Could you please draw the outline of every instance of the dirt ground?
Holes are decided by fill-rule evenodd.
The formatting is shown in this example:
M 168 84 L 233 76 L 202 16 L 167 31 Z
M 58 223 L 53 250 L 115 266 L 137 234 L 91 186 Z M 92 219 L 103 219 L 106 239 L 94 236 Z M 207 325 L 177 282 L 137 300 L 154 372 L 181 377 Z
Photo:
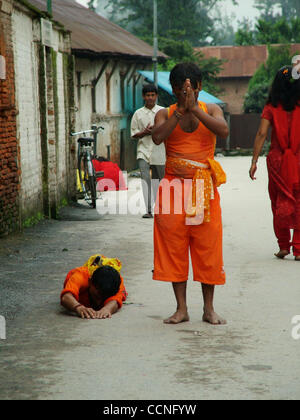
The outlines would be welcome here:
M 0 340 L 0 400 L 68 400 L 190 400 L 275 399 L 294 400 L 300 398 L 300 341 L 292 337 L 292 318 L 300 312 L 300 266 L 291 256 L 281 262 L 273 256 L 277 248 L 272 228 L 272 219 L 267 189 L 267 176 L 264 157 L 259 162 L 258 180 L 253 184 L 248 177 L 250 157 L 219 157 L 220 161 L 228 175 L 228 183 L 220 188 L 224 227 L 224 258 L 227 284 L 216 290 L 215 306 L 217 311 L 228 320 L 227 325 L 215 327 L 202 322 L 202 302 L 201 287 L 189 278 L 188 295 L 190 322 L 177 325 L 165 325 L 162 320 L 174 312 L 175 302 L 170 284 L 152 281 L 153 242 L 152 237 L 153 221 L 142 219 L 140 215 L 101 215 L 81 202 L 62 209 L 60 220 L 43 221 L 19 234 L 0 239 L 0 315 L 6 319 L 6 340 Z M 128 293 L 128 300 L 121 310 L 109 320 L 82 320 L 65 312 L 59 305 L 59 296 L 66 273 L 71 269 L 84 263 L 89 256 L 98 251 L 109 257 L 118 257 L 123 263 L 123 275 Z M 139 178 L 130 178 L 129 194 L 133 195 L 140 183 Z

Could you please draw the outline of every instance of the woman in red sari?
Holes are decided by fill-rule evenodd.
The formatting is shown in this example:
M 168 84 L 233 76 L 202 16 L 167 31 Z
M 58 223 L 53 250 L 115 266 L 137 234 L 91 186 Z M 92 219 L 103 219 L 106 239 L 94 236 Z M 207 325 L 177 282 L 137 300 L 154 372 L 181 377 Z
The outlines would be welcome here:
M 275 256 L 282 259 L 289 255 L 292 246 L 296 262 L 300 260 L 300 81 L 295 79 L 292 74 L 293 66 L 284 66 L 278 72 L 273 82 L 267 102 L 262 114 L 261 124 L 255 140 L 252 163 L 249 173 L 252 180 L 256 179 L 257 162 L 268 133 L 269 128 L 272 127 L 271 147 L 267 159 L 267 164 L 269 179 L 269 193 L 271 201 L 273 216 L 274 231 L 278 241 L 279 251 Z M 293 236 L 290 235 L 293 230 Z

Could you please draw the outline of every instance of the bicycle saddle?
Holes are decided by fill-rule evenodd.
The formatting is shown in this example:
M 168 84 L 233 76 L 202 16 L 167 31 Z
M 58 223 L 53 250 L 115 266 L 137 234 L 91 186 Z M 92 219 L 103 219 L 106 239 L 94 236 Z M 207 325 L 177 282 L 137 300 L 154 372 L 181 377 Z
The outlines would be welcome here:
M 77 143 L 85 144 L 89 144 L 95 142 L 95 139 L 94 138 L 82 137 L 77 140 L 79 142 Z

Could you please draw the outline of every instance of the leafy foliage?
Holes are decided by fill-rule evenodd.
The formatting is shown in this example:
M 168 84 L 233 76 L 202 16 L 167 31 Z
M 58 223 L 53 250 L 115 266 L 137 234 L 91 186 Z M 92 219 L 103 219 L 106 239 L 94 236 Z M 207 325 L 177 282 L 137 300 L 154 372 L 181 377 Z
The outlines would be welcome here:
M 244 109 L 245 113 L 261 113 L 264 107 L 268 94 L 269 89 L 269 85 L 265 83 L 261 83 L 254 86 L 251 91 L 248 91 L 246 95 L 244 105 Z
M 300 4 L 299 0 L 256 0 L 255 7 L 260 10 L 261 18 L 265 20 L 269 20 L 273 21 L 280 17 L 284 17 L 289 20 L 295 17 L 300 15 Z M 278 8 L 281 11 L 278 14 Z
M 168 71 L 172 68 L 179 62 L 194 62 L 198 64 L 203 71 L 204 79 L 204 88 L 213 94 L 220 93 L 221 89 L 217 88 L 214 82 L 218 73 L 221 69 L 223 61 L 216 59 L 204 59 L 202 54 L 195 54 L 194 47 L 208 44 L 208 42 L 214 43 L 214 41 L 223 37 L 234 38 L 233 28 L 227 30 L 221 25 L 222 17 L 220 13 L 217 18 L 211 16 L 211 12 L 222 0 L 170 0 L 157 0 L 158 12 L 158 20 L 157 24 L 158 32 L 158 49 L 169 56 L 169 60 L 165 63 L 159 65 L 159 70 Z M 153 0 L 109 0 L 106 7 L 109 19 L 121 26 L 149 44 L 153 44 Z M 94 0 L 93 5 L 101 2 Z M 222 27 L 222 32 L 216 30 Z M 234 4 L 236 0 L 232 0 Z
M 89 10 L 90 9 L 94 11 L 96 10 L 95 5 L 94 6 L 95 1 L 94 0 L 90 0 L 88 3 Z
M 210 13 L 214 7 L 216 7 L 222 0 L 184 0 L 157 0 L 158 12 L 158 37 L 172 38 L 172 34 L 174 30 L 181 33 L 180 40 L 189 42 L 194 46 L 205 45 L 207 37 L 213 37 L 215 22 Z M 142 38 L 147 37 L 153 32 L 153 0 L 110 0 L 109 5 L 111 11 L 110 16 L 111 20 L 128 30 L 135 35 Z
M 268 95 L 269 89 L 279 68 L 289 63 L 291 63 L 292 57 L 290 50 L 290 46 L 286 45 L 287 46 L 275 47 L 268 47 L 269 56 L 266 64 L 262 64 L 251 79 L 245 99 L 244 108 L 245 113 L 260 113 L 264 106 Z
M 278 44 L 293 43 L 300 43 L 300 18 L 296 17 L 288 21 L 284 16 L 274 22 L 269 20 L 259 19 L 255 25 L 255 29 L 251 29 L 247 24 L 243 23 L 236 33 L 235 42 L 238 45 Z
M 300 0 L 256 0 L 255 7 L 260 11 L 260 15 L 254 27 L 247 20 L 240 23 L 240 27 L 235 36 L 235 43 L 238 45 L 274 44 L 295 43 L 300 43 Z

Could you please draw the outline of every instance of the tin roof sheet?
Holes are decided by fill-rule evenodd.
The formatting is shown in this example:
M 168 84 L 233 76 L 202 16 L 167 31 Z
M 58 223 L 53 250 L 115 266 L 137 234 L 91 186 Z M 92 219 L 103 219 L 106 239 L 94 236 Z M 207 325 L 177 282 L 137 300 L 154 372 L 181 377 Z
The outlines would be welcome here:
M 223 65 L 223 69 L 218 75 L 218 77 L 225 78 L 229 78 L 244 77 L 248 78 L 252 77 L 261 64 L 266 63 L 268 56 L 268 50 L 267 45 L 255 45 L 253 46 L 225 46 L 203 47 L 196 48 L 195 50 L 203 53 L 206 58 L 215 57 L 226 61 Z M 300 50 L 300 44 L 291 44 L 291 54 L 295 53 Z M 275 47 L 279 45 L 271 45 Z
M 68 30 L 72 31 L 71 38 L 72 49 L 78 52 L 105 55 L 121 55 L 144 58 L 152 61 L 153 47 L 122 28 L 73 0 L 52 0 L 52 5 L 53 19 L 62 24 Z M 47 11 L 47 1 L 43 0 L 29 0 L 32 5 L 43 11 Z M 168 57 L 164 54 L 158 51 L 158 59 L 163 60 Z

